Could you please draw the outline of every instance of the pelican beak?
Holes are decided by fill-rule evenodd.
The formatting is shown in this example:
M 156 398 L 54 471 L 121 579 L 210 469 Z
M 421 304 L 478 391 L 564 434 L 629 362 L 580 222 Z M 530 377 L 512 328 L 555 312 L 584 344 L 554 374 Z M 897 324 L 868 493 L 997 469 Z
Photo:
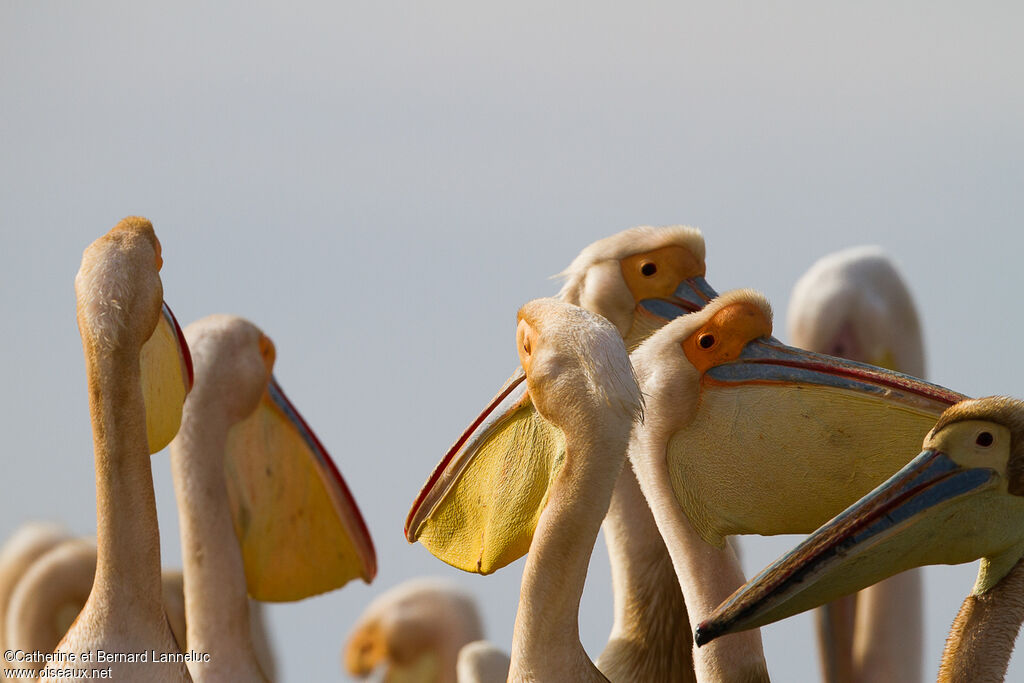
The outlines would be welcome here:
M 226 448 L 225 469 L 229 501 L 242 552 L 249 594 L 259 601 L 293 601 L 338 588 L 357 576 L 369 583 L 376 574 L 376 555 L 365 521 L 336 466 L 311 429 L 285 395 L 275 379 L 271 378 L 260 404 L 250 416 L 230 429 Z
M 639 307 L 666 322 L 688 313 L 699 311 L 710 301 L 718 296 L 717 292 L 713 289 L 703 276 L 698 276 L 683 280 L 672 294 L 666 297 L 661 297 L 644 299 L 639 302 Z
M 491 573 L 525 554 L 547 497 L 548 486 L 564 457 L 565 450 L 562 432 L 542 418 L 535 409 L 527 391 L 524 372 L 519 368 L 449 450 L 433 472 L 414 503 L 406 520 L 405 535 L 410 542 L 420 541 L 438 558 L 460 569 L 483 574 Z
M 146 412 L 147 433 L 150 453 L 155 453 L 166 447 L 175 436 L 180 426 L 184 401 L 193 384 L 193 369 L 191 355 L 180 326 L 168 305 L 163 303 L 160 318 L 154 331 L 142 348 L 140 358 L 141 381 Z
M 806 387 L 815 386 L 847 390 L 935 413 L 936 417 L 947 407 L 965 398 L 961 394 L 907 375 L 879 367 L 786 346 L 774 338 L 759 338 L 746 345 L 737 359 L 709 369 L 704 381 L 724 386 L 746 384 L 756 385 L 771 384 L 786 384 Z
M 772 337 L 757 337 L 736 350 L 733 357 L 705 367 L 699 376 L 700 396 L 691 421 L 673 434 L 668 445 L 668 464 L 676 500 L 705 542 L 721 548 L 727 535 L 809 533 L 867 493 L 908 462 L 904 454 L 914 453 L 943 410 L 966 397 L 946 389 L 897 372 L 785 346 Z M 696 345 L 695 337 L 683 343 L 688 355 Z
M 698 628 L 694 637 L 699 646 L 723 635 L 768 624 L 825 603 L 868 586 L 901 571 L 929 564 L 957 564 L 985 557 L 1007 556 L 1006 570 L 1020 557 L 1019 542 L 1007 528 L 1015 525 L 993 524 L 994 519 L 1021 519 L 1020 498 L 1005 494 L 1005 482 L 993 468 L 963 467 L 941 451 L 925 450 L 895 475 L 825 525 L 729 597 Z

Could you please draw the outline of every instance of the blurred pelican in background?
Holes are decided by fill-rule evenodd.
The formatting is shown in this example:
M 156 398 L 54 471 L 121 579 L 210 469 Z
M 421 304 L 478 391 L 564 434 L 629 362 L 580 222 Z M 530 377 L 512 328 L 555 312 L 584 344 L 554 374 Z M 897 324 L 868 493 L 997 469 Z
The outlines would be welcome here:
M 791 344 L 801 348 L 875 365 L 923 378 L 925 374 L 924 344 L 918 317 L 910 292 L 890 259 L 878 247 L 856 247 L 827 255 L 815 263 L 797 282 L 792 293 L 787 317 Z M 830 683 L 865 683 L 873 681 L 920 681 L 922 677 L 922 577 L 916 568 L 817 610 L 816 618 L 824 680 Z
M 47 653 L 52 652 L 80 613 L 92 589 L 97 561 L 97 547 L 92 539 L 70 537 L 57 543 L 39 557 L 24 573 L 12 591 L 5 619 L 6 623 L 4 649 L 32 653 L 36 652 Z M 162 573 L 163 605 L 176 642 L 182 650 L 186 650 L 186 631 L 182 577 L 180 571 L 166 570 Z M 11 668 L 32 670 L 36 676 L 46 662 L 22 661 L 11 663 Z
M 15 648 L 9 647 L 6 631 L 7 612 L 11 596 L 18 582 L 31 565 L 40 557 L 56 545 L 72 537 L 71 533 L 61 525 L 49 522 L 33 521 L 22 524 L 0 548 L 0 652 Z M 12 665 L 0 657 L 0 669 L 9 669 Z
M 469 643 L 483 638 L 483 628 L 476 602 L 470 593 L 450 581 L 436 578 L 418 578 L 401 583 L 375 598 L 357 620 L 344 648 L 344 667 L 350 675 L 363 678 L 379 669 L 383 671 L 384 680 L 430 683 L 453 683 L 457 681 L 456 666 L 460 650 Z

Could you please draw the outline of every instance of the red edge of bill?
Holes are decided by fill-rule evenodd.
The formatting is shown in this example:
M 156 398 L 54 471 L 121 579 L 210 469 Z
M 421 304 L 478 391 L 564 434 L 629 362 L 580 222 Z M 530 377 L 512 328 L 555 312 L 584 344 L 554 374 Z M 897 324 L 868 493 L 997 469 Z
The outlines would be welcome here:
M 321 470 L 325 470 L 337 486 L 330 498 L 334 501 L 338 511 L 351 535 L 362 560 L 364 582 L 371 583 L 377 572 L 377 564 L 375 548 L 368 528 L 360 510 L 350 490 L 336 465 L 312 429 L 291 402 L 276 379 L 272 378 L 271 382 L 283 401 L 287 404 L 287 412 L 297 420 L 305 438 L 318 455 L 317 461 L 322 465 Z
M 194 369 L 190 349 L 184 336 L 183 331 L 178 322 L 172 310 L 166 302 L 162 303 L 162 311 L 173 327 L 177 336 L 181 360 L 188 380 L 187 382 L 186 395 L 190 392 L 194 384 Z
M 451 461 L 473 433 L 508 395 L 525 380 L 525 374 L 520 370 L 511 377 L 487 406 L 465 430 L 450 448 L 442 459 L 435 467 L 427 481 L 421 489 L 408 514 L 405 522 L 404 533 L 408 542 L 415 543 L 418 537 L 413 535 L 415 531 L 411 529 L 412 521 L 417 515 L 422 504 L 442 475 Z

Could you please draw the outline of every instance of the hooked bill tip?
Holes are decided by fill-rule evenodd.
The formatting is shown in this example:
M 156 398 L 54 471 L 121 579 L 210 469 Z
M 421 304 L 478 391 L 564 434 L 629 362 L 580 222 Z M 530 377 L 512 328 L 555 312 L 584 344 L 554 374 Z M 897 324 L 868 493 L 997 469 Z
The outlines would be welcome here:
M 694 641 L 697 646 L 700 647 L 709 642 L 715 637 L 709 630 L 706 624 L 701 624 L 695 629 L 694 636 Z

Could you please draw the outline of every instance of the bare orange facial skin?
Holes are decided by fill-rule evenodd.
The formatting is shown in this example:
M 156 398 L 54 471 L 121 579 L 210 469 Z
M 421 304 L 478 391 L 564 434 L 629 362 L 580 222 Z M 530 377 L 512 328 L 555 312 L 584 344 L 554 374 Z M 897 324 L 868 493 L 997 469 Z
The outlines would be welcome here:
M 772 323 L 759 306 L 748 303 L 735 303 L 720 310 L 696 332 L 682 342 L 682 347 L 689 361 L 702 373 L 713 367 L 737 358 L 747 343 L 757 338 L 770 336 L 772 332 Z
M 267 368 L 268 372 L 272 372 L 276 357 L 276 351 L 273 342 L 265 335 L 261 334 L 259 341 L 259 349 L 262 357 Z
M 345 655 L 346 668 L 350 674 L 364 677 L 371 673 L 387 656 L 386 645 L 386 636 L 381 631 L 380 625 L 374 624 L 364 628 L 358 633 L 352 636 L 346 648 Z
M 628 257 L 621 261 L 622 274 L 629 289 L 636 301 L 652 298 L 666 297 L 672 294 L 684 279 L 705 276 L 706 265 L 683 246 L 669 246 Z
M 532 357 L 532 350 L 535 343 L 536 334 L 532 327 L 524 319 L 520 319 L 518 324 L 517 333 L 517 347 L 520 362 L 523 368 L 524 372 L 529 372 L 529 364 Z
M 163 262 L 162 255 L 162 246 L 159 240 L 154 233 L 153 237 L 155 244 L 154 243 L 155 256 L 156 268 L 158 272 L 162 269 Z

